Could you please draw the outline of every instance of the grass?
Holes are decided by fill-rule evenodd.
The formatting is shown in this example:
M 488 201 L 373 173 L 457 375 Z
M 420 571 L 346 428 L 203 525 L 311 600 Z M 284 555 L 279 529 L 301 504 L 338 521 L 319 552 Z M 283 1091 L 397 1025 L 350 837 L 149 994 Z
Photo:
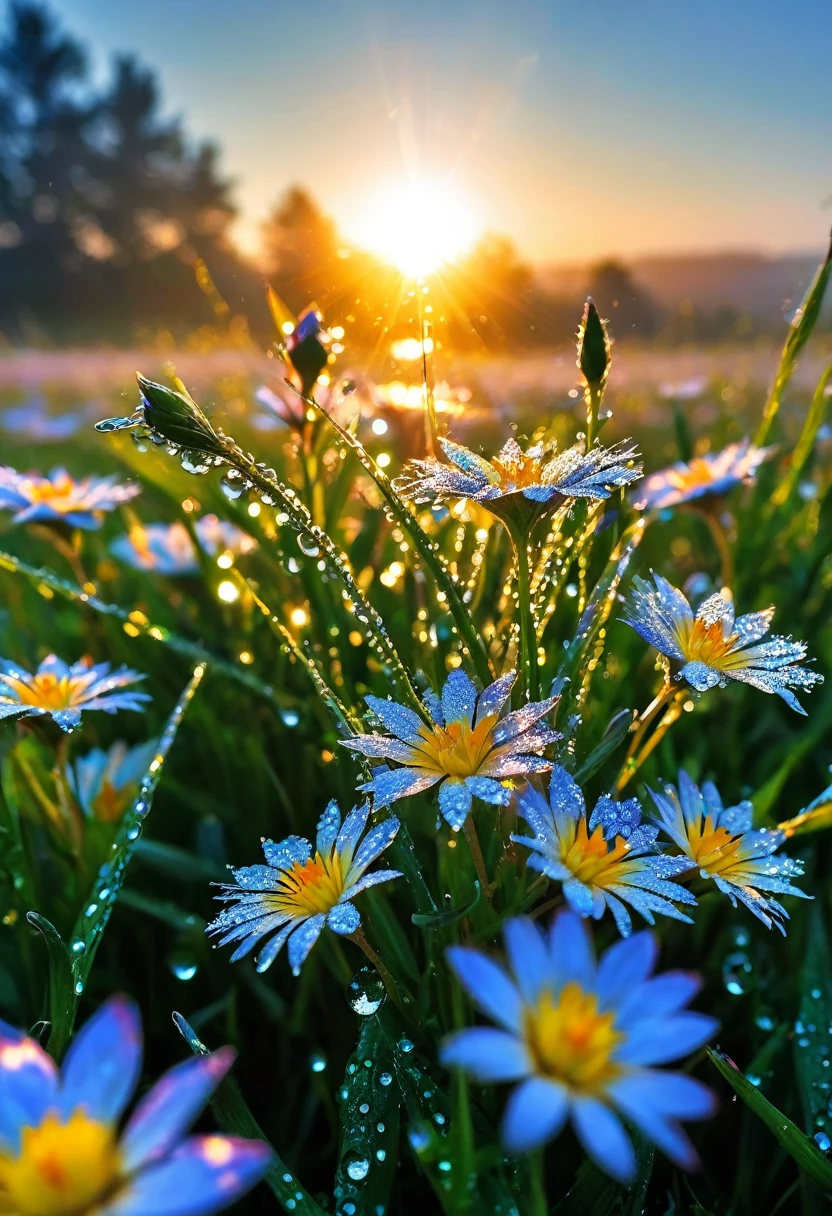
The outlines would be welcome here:
M 769 399 L 738 384 L 714 384 L 697 405 L 621 393 L 602 440 L 634 435 L 649 472 L 707 445 L 715 450 L 763 425 L 780 450 L 751 485 L 734 490 L 710 519 L 688 510 L 662 513 L 643 527 L 620 494 L 600 506 L 578 504 L 534 532 L 530 587 L 537 623 L 517 609 L 512 545 L 500 524 L 479 507 L 409 513 L 387 478 L 423 440 L 409 413 L 390 411 L 383 439 L 363 421 L 339 430 L 314 411 L 298 432 L 252 430 L 254 380 L 241 373 L 216 388 L 225 408 L 212 416 L 241 446 L 232 458 L 253 487 L 230 500 L 221 490 L 221 469 L 191 475 L 164 449 L 84 428 L 68 443 L 6 435 L 2 460 L 20 469 L 65 463 L 74 475 L 115 471 L 140 477 L 143 495 L 82 536 L 4 522 L 0 562 L 0 654 L 29 668 L 51 651 L 71 662 L 84 653 L 141 670 L 154 700 L 146 715 L 89 715 L 66 743 L 49 730 L 2 727 L 0 1016 L 38 1031 L 59 1056 L 76 1022 L 115 990 L 137 997 L 146 1023 L 148 1080 L 184 1054 L 171 1013 L 193 1051 L 230 1042 L 240 1050 L 235 1087 L 222 1090 L 213 1111 L 221 1126 L 245 1131 L 259 1125 L 284 1165 L 239 1210 L 333 1211 L 365 1213 L 476 1212 L 764 1213 L 824 1210 L 832 1166 L 810 1137 L 831 1136 L 828 1028 L 832 1028 L 832 977 L 825 939 L 829 924 L 829 841 L 822 831 L 795 835 L 789 851 L 804 860 L 811 903 L 786 899 L 792 919 L 785 940 L 713 891 L 701 895 L 693 926 L 659 921 L 662 966 L 699 970 L 704 980 L 696 1005 L 722 1021 L 713 1065 L 703 1054 L 690 1065 L 723 1099 L 717 1118 L 692 1129 L 703 1170 L 688 1177 L 640 1144 L 637 1186 L 626 1192 L 587 1163 L 569 1131 L 536 1160 L 505 1158 L 495 1139 L 502 1094 L 452 1078 L 437 1063 L 437 1042 L 472 1015 L 443 963 L 444 946 L 466 938 L 494 947 L 507 914 L 535 902 L 530 875 L 506 852 L 507 818 L 480 804 L 475 817 L 492 898 L 476 888 L 474 863 L 425 794 L 398 805 L 410 836 L 389 859 L 407 877 L 360 898 L 366 935 L 411 1000 L 404 1017 L 389 1000 L 370 1018 L 355 1013 L 352 977 L 366 996 L 378 979 L 354 943 L 323 935 L 296 979 L 281 957 L 265 976 L 213 949 L 204 932 L 225 867 L 258 862 L 261 837 L 308 836 L 329 798 L 349 809 L 362 771 L 338 740 L 366 729 L 364 694 L 411 700 L 460 663 L 481 679 L 519 662 L 544 695 L 556 680 L 562 693 L 557 725 L 570 733 L 559 754 L 594 797 L 613 786 L 622 769 L 632 713 L 646 708 L 663 682 L 652 651 L 617 618 L 632 575 L 654 569 L 702 594 L 721 585 L 728 563 L 738 612 L 776 605 L 775 630 L 806 640 L 821 672 L 832 669 L 832 478 L 823 424 L 827 397 L 788 380 L 815 316 L 810 306 Z M 777 698 L 737 684 L 693 699 L 630 779 L 628 795 L 685 767 L 695 779 L 713 778 L 729 803 L 750 797 L 760 826 L 791 820 L 826 789 L 832 756 L 832 683 L 827 678 L 798 718 Z M 111 820 L 60 814 L 60 765 L 94 747 L 159 737 L 168 722 L 176 726 L 145 815 L 129 805 Z M 111 540 L 140 521 L 192 521 L 211 511 L 257 539 L 258 549 L 221 567 L 204 554 L 195 573 L 175 578 L 134 570 L 112 557 Z M 575 400 L 532 392 L 516 403 L 512 434 L 574 439 Z M 464 429 L 464 443 L 492 452 L 507 436 L 500 420 L 482 409 Z M 608 916 L 593 929 L 598 948 L 616 939 Z M 116 395 L 100 404 L 100 417 L 134 408 Z M 229 603 L 217 594 L 222 583 L 237 592 Z

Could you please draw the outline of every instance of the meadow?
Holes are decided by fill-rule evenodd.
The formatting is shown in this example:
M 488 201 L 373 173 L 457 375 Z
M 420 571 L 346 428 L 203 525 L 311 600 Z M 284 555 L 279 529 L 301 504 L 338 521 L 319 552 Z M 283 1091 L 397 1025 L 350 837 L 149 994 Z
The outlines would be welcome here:
M 444 383 L 404 371 L 380 385 L 329 356 L 325 319 L 289 319 L 270 352 L 145 359 L 140 392 L 127 373 L 137 355 L 8 358 L 0 369 L 2 465 L 22 473 L 64 467 L 73 481 L 106 476 L 142 491 L 66 509 L 69 492 L 0 480 L 0 654 L 6 661 L 0 729 L 0 1015 L 60 1061 L 83 1022 L 115 992 L 139 1003 L 145 1036 L 144 1086 L 178 1061 L 230 1043 L 239 1054 L 202 1124 L 273 1146 L 263 1180 L 233 1210 L 343 1216 L 426 1213 L 716 1215 L 825 1211 L 832 1188 L 832 967 L 828 950 L 832 739 L 832 467 L 830 463 L 828 335 L 814 331 L 830 267 L 825 262 L 780 351 L 670 355 L 610 346 L 597 312 L 586 310 L 576 353 L 458 366 Z M 140 672 L 145 701 L 106 715 L 24 678 L 49 655 Z M 635 1060 L 639 1068 L 671 1061 L 684 1079 L 648 1113 L 609 1096 L 628 1068 L 614 1054 L 640 1017 L 642 1039 L 677 1037 Z M 400 873 L 349 895 L 349 854 L 331 814 L 304 853 L 332 799 L 344 814 L 368 798 L 373 874 Z M 611 1014 L 647 976 L 645 919 L 659 944 L 657 970 L 700 974 L 691 1015 L 645 988 L 643 1008 Z M 515 988 L 471 955 L 510 960 L 526 1012 L 505 1028 Z M 584 930 L 608 963 L 606 996 L 591 996 Z M 746 662 L 735 656 L 764 637 L 773 605 L 772 633 L 790 639 Z M 279 843 L 265 859 L 287 878 L 277 905 L 263 863 L 263 840 Z M 505 1103 L 526 1068 L 549 1090 Z M 676 819 L 668 782 L 687 792 L 689 816 Z M 702 612 L 689 620 L 653 571 Z M 463 1039 L 498 1019 L 503 1040 Z M 300 924 L 280 954 L 268 932 Z M 523 1061 L 512 1073 L 510 1036 L 523 1038 Z M 550 958 L 536 929 L 554 924 Z M 655 816 L 684 828 L 656 836 Z M 568 1091 L 571 1117 L 549 1105 Z M 546 460 L 574 453 L 540 480 Z M 649 480 L 680 461 L 687 471 Z

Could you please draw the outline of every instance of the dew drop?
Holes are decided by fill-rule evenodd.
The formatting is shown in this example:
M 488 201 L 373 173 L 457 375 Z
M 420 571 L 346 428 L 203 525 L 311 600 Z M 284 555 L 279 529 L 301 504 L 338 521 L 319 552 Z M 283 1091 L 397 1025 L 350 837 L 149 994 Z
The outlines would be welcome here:
M 367 1177 L 370 1167 L 370 1163 L 368 1159 L 362 1156 L 357 1156 L 353 1159 L 348 1161 L 346 1167 L 346 1171 L 349 1177 L 354 1181 L 360 1181 Z
M 822 1131 L 815 1134 L 813 1138 L 819 1149 L 826 1154 L 832 1147 L 832 1141 L 825 1132 Z
M 322 1053 L 316 1052 L 310 1058 L 309 1066 L 312 1072 L 318 1074 L 325 1071 L 327 1064 L 326 1058 Z
M 361 969 L 353 978 L 348 985 L 346 991 L 346 999 L 351 1008 L 361 1016 L 371 1016 L 379 1011 L 386 998 L 386 994 L 382 980 L 373 968 L 368 966 Z
M 297 537 L 297 544 L 301 551 L 307 556 L 314 558 L 320 556 L 320 548 L 314 537 L 307 533 L 300 533 Z

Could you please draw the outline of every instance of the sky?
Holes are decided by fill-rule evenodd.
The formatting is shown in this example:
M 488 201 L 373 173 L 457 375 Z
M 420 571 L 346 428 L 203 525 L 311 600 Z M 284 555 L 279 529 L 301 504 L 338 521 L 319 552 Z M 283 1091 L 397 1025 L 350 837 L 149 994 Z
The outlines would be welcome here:
M 827 66 L 832 23 L 831 0 L 786 5 L 782 0 L 538 0 L 132 0 L 57 0 L 64 27 L 88 43 L 96 71 L 103 76 L 113 52 L 131 51 L 159 71 L 167 112 L 181 114 L 193 136 L 216 138 L 241 211 L 237 229 L 241 244 L 255 248 L 260 224 L 287 185 L 303 183 L 337 221 L 347 240 L 371 246 L 379 199 L 401 181 L 439 182 L 475 232 L 488 227 L 510 235 L 524 256 L 537 262 L 581 262 L 603 256 L 744 249 L 775 252 L 820 250 L 832 220 L 832 75 Z

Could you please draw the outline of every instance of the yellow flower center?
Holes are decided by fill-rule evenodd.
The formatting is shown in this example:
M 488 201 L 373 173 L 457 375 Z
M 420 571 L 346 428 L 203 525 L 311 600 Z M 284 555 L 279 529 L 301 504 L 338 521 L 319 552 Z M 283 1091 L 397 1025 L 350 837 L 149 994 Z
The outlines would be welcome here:
M 667 477 L 669 483 L 675 488 L 681 491 L 686 491 L 709 485 L 714 479 L 711 467 L 706 461 L 700 458 L 694 458 L 682 469 L 678 470 L 674 469 L 669 471 Z
M 519 459 L 503 461 L 496 457 L 492 459 L 491 464 L 499 475 L 501 488 L 506 491 L 520 490 L 539 483 L 542 475 L 542 463 L 539 458 L 523 455 Z
M 693 622 L 684 623 L 677 630 L 677 639 L 686 661 L 698 660 L 714 668 L 723 670 L 742 669 L 749 665 L 746 657 L 742 650 L 732 651 L 738 640 L 738 635 L 734 633 L 726 635 L 720 619 L 708 625 L 696 618 Z
M 48 479 L 27 481 L 22 489 L 32 504 L 43 503 L 60 512 L 67 512 L 77 507 L 77 485 L 69 476 L 65 475 L 57 478 L 54 482 Z
M 616 1077 L 619 1067 L 612 1059 L 613 1052 L 624 1037 L 614 1026 L 614 1012 L 599 1012 L 596 994 L 583 989 L 577 982 L 570 981 L 556 999 L 548 989 L 543 991 L 536 1005 L 527 1007 L 524 1024 L 525 1041 L 539 1073 L 565 1084 L 574 1090 L 588 1094 L 599 1094 Z
M 34 674 L 27 682 L 6 673 L 0 683 L 0 695 L 4 684 L 16 693 L 21 703 L 43 709 L 52 710 L 68 709 L 85 701 L 89 680 L 86 675 L 71 677 L 66 676 L 59 678 L 51 673 Z
M 689 854 L 699 867 L 712 875 L 726 876 L 738 863 L 737 854 L 741 844 L 741 836 L 734 836 L 724 827 L 714 827 L 712 815 L 708 815 L 694 824 L 687 824 L 687 836 L 689 847 Z
M 419 729 L 420 742 L 413 744 L 415 755 L 413 763 L 435 772 L 455 777 L 466 777 L 476 775 L 493 746 L 492 734 L 498 715 L 487 715 L 473 729 L 467 721 L 451 722 L 445 727 L 436 725 L 432 727 L 424 726 Z
M 77 1108 L 65 1123 L 53 1112 L 49 1112 L 38 1126 L 23 1128 L 20 1152 L 14 1157 L 0 1152 L 0 1211 L 15 1216 L 80 1216 L 112 1194 L 120 1179 L 120 1159 L 113 1127 L 88 1118 L 82 1108 Z
M 339 855 L 334 848 L 327 858 L 318 853 L 304 863 L 295 862 L 290 870 L 283 872 L 280 877 L 277 891 L 270 901 L 276 910 L 295 916 L 305 916 L 328 912 L 337 904 L 345 889 L 343 869 Z
M 603 887 L 621 876 L 614 872 L 627 854 L 627 844 L 623 837 L 617 836 L 612 850 L 604 836 L 602 826 L 598 825 L 590 835 L 588 831 L 586 819 L 582 816 L 577 821 L 572 841 L 564 844 L 561 855 L 562 863 L 571 870 L 575 878 L 585 884 Z

